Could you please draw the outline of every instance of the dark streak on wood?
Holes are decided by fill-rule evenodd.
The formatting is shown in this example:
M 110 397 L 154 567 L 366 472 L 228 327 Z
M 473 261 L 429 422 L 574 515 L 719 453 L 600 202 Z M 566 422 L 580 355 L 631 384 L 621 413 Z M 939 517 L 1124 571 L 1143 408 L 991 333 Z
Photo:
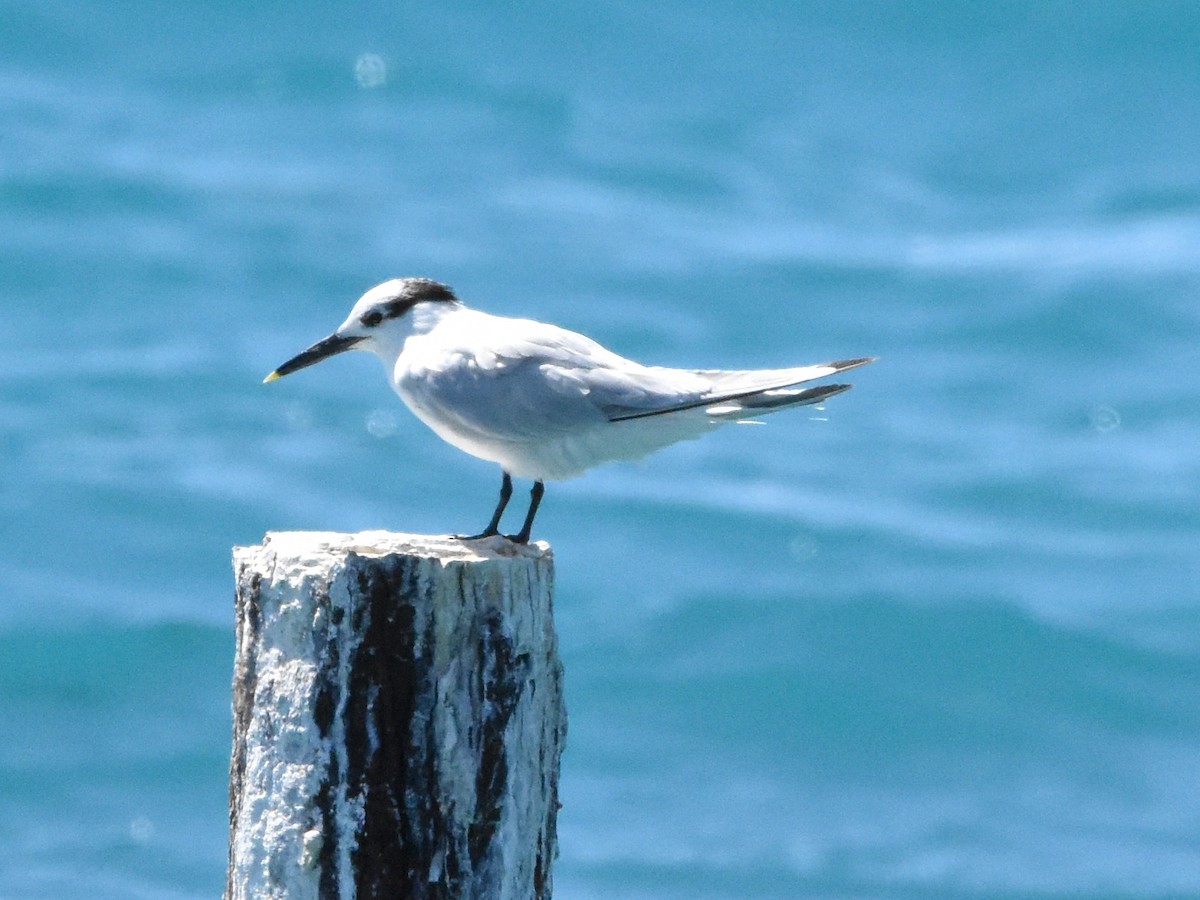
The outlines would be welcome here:
M 567 731 L 567 721 L 564 710 L 564 716 L 556 723 L 557 733 L 552 741 L 554 760 L 546 760 L 547 740 L 542 741 L 539 748 L 539 768 L 547 782 L 548 800 L 546 818 L 538 836 L 538 846 L 533 876 L 536 900 L 544 900 L 551 896 L 550 870 L 558 851 L 557 842 L 557 813 L 561 806 L 558 797 L 558 757 L 564 749 Z M 545 687 L 555 696 L 562 696 L 563 669 L 561 663 L 557 661 L 546 670 L 545 677 L 550 678 L 550 684 Z M 531 695 L 536 687 L 536 681 L 530 681 Z
M 430 664 L 420 658 L 415 618 L 416 567 L 401 557 L 367 558 L 352 557 L 347 565 L 362 605 L 355 612 L 352 625 L 362 637 L 351 663 L 345 717 L 347 770 L 345 774 L 348 798 L 364 798 L 362 822 L 353 856 L 357 897 L 422 897 L 430 896 L 427 877 L 438 835 L 427 825 L 436 820 L 435 787 L 428 782 L 431 766 L 425 756 L 432 746 L 423 736 L 410 733 L 418 722 L 428 721 L 434 693 Z
M 240 809 L 239 801 L 243 792 L 246 763 L 246 738 L 253 709 L 257 678 L 252 648 L 257 645 L 261 618 L 260 602 L 261 590 L 261 574 L 247 571 L 247 566 L 240 566 L 237 573 L 234 603 L 236 623 L 247 623 L 246 634 L 239 633 L 232 682 L 232 697 L 233 741 L 230 763 L 229 792 L 229 823 L 231 836 L 237 832 Z M 231 839 L 225 896 L 232 896 L 232 877 L 234 869 L 233 844 Z
M 324 629 L 316 630 L 313 636 L 321 656 L 323 677 L 318 686 L 314 706 L 314 721 L 323 740 L 329 742 L 339 699 L 339 692 L 336 680 L 340 665 L 339 627 L 344 617 L 342 609 L 331 604 L 328 590 L 317 589 L 314 597 L 317 607 L 327 613 L 327 623 Z M 315 796 L 316 821 L 311 824 L 320 830 L 323 839 L 317 863 L 320 874 L 319 892 L 321 897 L 336 897 L 340 895 L 338 862 L 339 835 L 336 823 L 337 790 L 341 777 L 339 757 L 337 753 L 330 753 L 326 771 Z
M 484 700 L 480 739 L 481 757 L 476 776 L 476 811 L 474 820 L 469 828 L 468 845 L 473 868 L 481 867 L 499 824 L 508 773 L 508 762 L 506 754 L 505 730 L 520 699 L 528 657 L 514 659 L 512 640 L 505 634 L 500 614 L 493 607 L 483 618 L 481 639 L 478 646 L 480 689 Z

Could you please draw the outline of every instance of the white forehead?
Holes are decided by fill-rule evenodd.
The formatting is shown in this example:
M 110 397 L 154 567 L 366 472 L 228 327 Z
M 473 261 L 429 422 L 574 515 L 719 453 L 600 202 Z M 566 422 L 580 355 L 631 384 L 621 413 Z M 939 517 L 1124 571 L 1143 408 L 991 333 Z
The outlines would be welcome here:
M 351 310 L 350 317 L 355 318 L 378 304 L 399 299 L 408 293 L 409 279 L 395 278 L 384 282 L 370 289 L 362 295 Z

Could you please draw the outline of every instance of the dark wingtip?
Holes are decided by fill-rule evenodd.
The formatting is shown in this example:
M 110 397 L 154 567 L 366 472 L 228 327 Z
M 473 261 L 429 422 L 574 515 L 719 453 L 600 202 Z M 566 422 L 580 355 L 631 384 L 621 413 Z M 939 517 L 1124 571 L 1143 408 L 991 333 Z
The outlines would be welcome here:
M 774 392 L 768 391 L 740 399 L 740 405 L 749 412 L 766 411 L 794 406 L 808 405 L 820 403 L 829 398 L 848 391 L 853 385 L 840 383 L 817 386 L 794 392 Z
M 872 357 L 866 357 L 842 360 L 829 362 L 824 364 L 834 369 L 839 372 L 862 366 L 877 361 L 878 357 L 870 356 Z
M 796 400 L 796 405 L 806 405 L 820 402 L 849 390 L 854 386 L 851 384 L 840 383 L 836 384 L 823 385 L 812 388 L 805 392 L 801 399 Z

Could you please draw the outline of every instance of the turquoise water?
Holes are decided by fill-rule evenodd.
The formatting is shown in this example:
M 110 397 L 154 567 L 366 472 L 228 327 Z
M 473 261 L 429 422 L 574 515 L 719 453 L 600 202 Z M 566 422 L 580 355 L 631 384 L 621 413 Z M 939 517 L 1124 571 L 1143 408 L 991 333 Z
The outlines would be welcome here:
M 770 367 L 872 353 L 883 357 L 823 411 L 801 410 L 549 487 L 537 533 L 554 544 L 571 729 L 563 773 L 557 891 L 560 898 L 1137 897 L 1200 895 L 1200 312 L 1200 13 L 1192 3 L 688 4 L 531 5 L 516 13 L 479 4 L 182 6 L 0 3 L 0 270 L 6 325 L 0 332 L 0 509 L 0 896 L 16 898 L 202 898 L 223 887 L 232 631 L 230 547 L 279 528 L 467 531 L 487 520 L 498 484 L 495 468 L 443 446 L 390 396 L 375 360 L 354 354 L 264 388 L 264 373 L 336 325 L 362 290 L 394 274 L 433 275 L 480 308 L 556 321 L 648 363 Z

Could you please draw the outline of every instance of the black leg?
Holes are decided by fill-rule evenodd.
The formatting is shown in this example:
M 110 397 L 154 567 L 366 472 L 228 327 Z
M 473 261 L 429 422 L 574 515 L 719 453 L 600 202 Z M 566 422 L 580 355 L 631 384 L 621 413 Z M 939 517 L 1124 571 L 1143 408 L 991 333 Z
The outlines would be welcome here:
M 503 475 L 498 504 L 489 523 L 483 532 L 467 537 L 459 537 L 463 540 L 472 540 L 484 538 L 499 534 L 499 524 L 503 513 L 508 503 L 512 493 L 512 483 L 510 475 L 505 471 Z
M 539 480 L 534 482 L 531 492 L 531 502 L 521 531 L 516 535 L 508 536 L 513 542 L 523 544 L 529 541 L 533 522 L 544 492 L 544 483 Z

